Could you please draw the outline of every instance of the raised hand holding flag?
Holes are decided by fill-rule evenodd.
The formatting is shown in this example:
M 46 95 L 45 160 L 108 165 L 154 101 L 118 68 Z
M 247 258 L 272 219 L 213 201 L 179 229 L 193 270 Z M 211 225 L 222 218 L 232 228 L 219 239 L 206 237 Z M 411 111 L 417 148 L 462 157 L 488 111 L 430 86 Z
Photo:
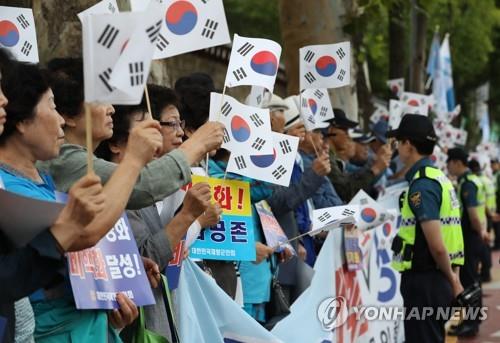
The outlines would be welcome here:
M 230 87 L 245 85 L 262 86 L 272 92 L 273 90 L 279 66 L 279 61 L 281 53 L 281 46 L 277 43 L 271 40 L 258 38 L 249 38 L 240 36 L 235 33 L 225 82 L 225 86 Z
M 350 84 L 350 41 L 334 44 L 305 46 L 299 50 L 300 74 L 300 90 L 311 88 L 336 88 L 348 85 Z
M 39 61 L 36 32 L 32 9 L 14 7 L 0 6 L 0 47 L 8 50 L 15 56 L 18 61 L 36 63 L 40 62 Z

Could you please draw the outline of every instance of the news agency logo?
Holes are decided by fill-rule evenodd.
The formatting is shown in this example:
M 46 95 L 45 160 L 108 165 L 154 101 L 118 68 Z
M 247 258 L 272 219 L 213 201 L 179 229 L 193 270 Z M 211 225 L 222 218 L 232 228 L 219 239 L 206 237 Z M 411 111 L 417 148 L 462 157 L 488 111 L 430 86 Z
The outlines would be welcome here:
M 318 321 L 319 320 L 324 331 L 331 331 L 336 328 L 342 325 L 346 322 L 348 315 L 347 302 L 345 298 L 341 296 L 337 297 L 330 297 L 323 300 L 318 307 L 317 312 Z

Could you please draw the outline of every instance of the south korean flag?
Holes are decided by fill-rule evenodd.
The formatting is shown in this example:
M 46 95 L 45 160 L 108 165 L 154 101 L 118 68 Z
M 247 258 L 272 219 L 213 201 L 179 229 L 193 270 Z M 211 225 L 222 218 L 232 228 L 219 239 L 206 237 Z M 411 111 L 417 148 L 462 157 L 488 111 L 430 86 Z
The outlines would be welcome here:
M 110 82 L 113 70 L 133 33 L 142 18 L 140 14 L 131 12 L 126 13 L 104 14 L 93 14 L 81 16 L 83 49 L 85 102 L 100 102 L 116 104 L 136 104 L 140 102 L 142 98 L 142 94 L 129 94 L 113 86 Z
M 113 70 L 110 81 L 111 85 L 137 99 L 141 99 L 148 76 L 155 47 L 155 42 L 157 41 L 163 20 L 162 14 L 164 10 L 165 6 L 160 0 L 154 0 L 149 3 L 149 6 L 146 11 L 138 13 L 141 17 L 132 35 L 126 44 Z
M 336 206 L 332 207 L 313 210 L 312 221 L 312 230 L 315 231 L 323 230 L 324 231 L 329 230 L 340 227 L 341 224 L 355 224 L 359 215 L 360 209 L 359 205 L 345 205 L 341 206 Z
M 370 122 L 375 124 L 381 120 L 384 120 L 388 121 L 389 119 L 389 112 L 385 106 L 377 104 L 375 104 L 375 110 L 370 117 Z
M 334 114 L 327 89 L 307 89 L 302 92 L 299 98 L 300 104 L 299 103 L 300 112 L 304 122 L 307 131 L 311 131 L 318 128 L 328 127 L 328 124 L 323 124 L 326 121 L 334 118 Z
M 279 67 L 279 61 L 281 53 L 281 46 L 277 43 L 271 40 L 258 38 L 249 38 L 240 36 L 235 34 L 225 81 L 225 85 L 228 87 L 247 85 L 262 86 L 272 92 Z
M 269 102 L 272 96 L 272 92 L 271 94 L 265 87 L 257 86 L 252 86 L 250 92 L 245 101 L 245 105 L 261 108 L 265 107 Z
M 11 52 L 18 61 L 36 63 L 40 62 L 39 61 L 35 24 L 32 9 L 24 8 L 0 6 L 0 48 L 5 48 Z
M 434 104 L 433 97 L 427 95 L 409 92 L 403 92 L 402 96 L 400 98 L 401 101 L 405 104 L 409 106 L 418 107 L 423 106 L 432 107 Z
M 324 45 L 317 45 L 307 46 L 300 49 L 300 90 L 311 88 L 336 88 L 348 85 L 350 84 L 350 42 L 343 42 L 343 43 Z
M 381 206 L 363 190 L 360 190 L 352 199 L 349 203 L 349 205 L 359 205 L 359 212 L 355 215 L 356 221 L 356 227 L 363 231 L 372 229 L 382 224 L 388 220 L 392 220 L 392 214 L 389 213 L 388 210 Z
M 271 154 L 273 150 L 273 144 L 271 136 L 271 127 L 269 110 L 245 105 L 240 103 L 235 99 L 227 95 L 223 95 L 216 93 L 211 93 L 209 121 L 219 121 L 225 125 L 222 148 L 226 149 L 236 154 Z
M 401 98 L 402 95 L 404 91 L 404 85 L 405 79 L 403 78 L 399 78 L 397 79 L 393 79 L 389 80 L 386 82 L 388 87 L 392 93 L 393 94 L 399 98 Z
M 238 153 L 232 152 L 228 164 L 227 171 L 233 173 L 253 178 L 259 180 L 287 187 L 289 186 L 291 176 L 297 153 L 299 138 L 274 132 L 271 133 L 273 144 L 273 151 L 269 154 L 258 154 Z
M 389 103 L 389 127 L 393 129 L 394 129 L 398 128 L 402 117 L 405 106 L 401 101 L 399 101 L 391 99 Z
M 163 2 L 165 7 L 162 13 L 163 20 L 156 44 L 154 59 L 161 59 L 211 47 L 230 43 L 230 37 L 222 0 L 168 0 Z M 131 0 L 131 5 L 132 11 L 144 11 L 147 7 L 149 0 Z

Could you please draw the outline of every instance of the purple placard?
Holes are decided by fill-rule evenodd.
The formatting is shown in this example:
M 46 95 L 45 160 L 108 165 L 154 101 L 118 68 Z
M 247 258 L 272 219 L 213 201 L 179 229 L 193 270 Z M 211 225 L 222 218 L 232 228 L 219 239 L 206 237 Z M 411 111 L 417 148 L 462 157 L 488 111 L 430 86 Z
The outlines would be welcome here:
M 129 223 L 125 212 L 112 229 L 98 243 L 95 247 L 67 254 L 69 274 L 77 309 L 111 309 L 120 307 L 116 301 L 116 294 L 123 292 L 138 306 L 150 305 L 155 303 L 151 288 Z
M 5 332 L 7 321 L 8 320 L 4 317 L 1 317 L 0 315 L 0 342 L 3 342 L 3 340 Z

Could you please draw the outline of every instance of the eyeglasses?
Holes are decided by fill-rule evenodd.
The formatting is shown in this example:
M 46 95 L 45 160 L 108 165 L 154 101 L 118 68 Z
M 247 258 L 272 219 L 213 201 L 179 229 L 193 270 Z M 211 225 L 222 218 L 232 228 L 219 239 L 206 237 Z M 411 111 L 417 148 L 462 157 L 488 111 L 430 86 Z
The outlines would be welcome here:
M 184 130 L 185 128 L 185 121 L 183 120 L 179 121 L 161 121 L 158 123 L 162 126 L 166 126 L 175 130 L 179 130 L 177 131 Z

